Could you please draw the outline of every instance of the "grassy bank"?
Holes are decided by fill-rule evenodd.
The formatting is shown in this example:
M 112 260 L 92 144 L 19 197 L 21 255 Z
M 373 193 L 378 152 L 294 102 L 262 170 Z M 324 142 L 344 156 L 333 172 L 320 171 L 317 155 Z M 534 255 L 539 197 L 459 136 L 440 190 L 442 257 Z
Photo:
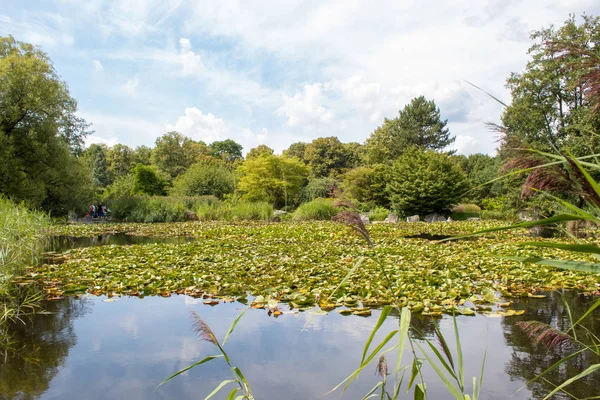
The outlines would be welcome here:
M 13 280 L 15 276 L 23 273 L 26 267 L 35 265 L 40 259 L 50 223 L 49 217 L 43 213 L 32 211 L 24 205 L 18 205 L 7 199 L 0 197 L 0 325 L 7 321 L 16 319 L 25 311 L 31 310 L 38 298 L 32 288 L 26 287 L 20 287 L 14 284 Z M 0 342 L 5 338 L 4 328 L 0 326 Z

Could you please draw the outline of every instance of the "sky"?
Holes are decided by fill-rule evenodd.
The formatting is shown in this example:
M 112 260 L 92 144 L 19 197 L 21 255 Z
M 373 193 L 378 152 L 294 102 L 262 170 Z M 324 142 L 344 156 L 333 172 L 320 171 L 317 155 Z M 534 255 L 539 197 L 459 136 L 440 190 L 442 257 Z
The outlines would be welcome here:
M 600 15 L 600 3 L 596 0 L 482 0 L 474 1 L 350 0 L 311 1 L 291 0 L 230 0 L 208 1 L 163 0 L 66 0 L 40 1 L 0 0 L 0 35 L 39 45 L 49 56 L 79 105 L 78 114 L 92 124 L 93 134 L 87 138 L 87 144 L 97 143 L 153 146 L 156 138 L 172 129 L 207 143 L 230 138 L 244 145 L 244 151 L 263 143 L 280 152 L 296 141 L 309 142 L 318 137 L 336 136 L 343 142 L 363 142 L 386 118 L 393 118 L 412 98 L 422 95 L 435 101 L 456 140 L 453 146 L 461 154 L 494 153 L 498 138 L 484 123 L 500 121 L 502 106 L 466 82 L 472 82 L 503 100 L 511 101 L 504 82 L 510 73 L 525 70 L 531 31 L 563 23 L 572 14 Z

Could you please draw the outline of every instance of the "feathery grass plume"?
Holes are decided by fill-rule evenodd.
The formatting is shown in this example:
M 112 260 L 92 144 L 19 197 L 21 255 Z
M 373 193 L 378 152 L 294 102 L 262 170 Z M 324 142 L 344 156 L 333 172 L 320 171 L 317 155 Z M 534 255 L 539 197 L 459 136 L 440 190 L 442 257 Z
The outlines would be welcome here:
M 541 343 L 550 349 L 556 347 L 560 348 L 564 345 L 574 345 L 573 338 L 557 329 L 556 329 L 545 323 L 538 321 L 522 321 L 516 323 L 529 337 L 533 339 L 536 344 Z
M 210 328 L 197 312 L 191 309 L 191 314 L 194 320 L 193 327 L 194 332 L 198 335 L 199 339 L 205 341 L 212 343 L 218 346 L 218 342 L 215 335 Z
M 376 375 L 378 375 L 383 378 L 385 378 L 388 374 L 388 369 L 387 362 L 385 356 L 386 355 L 381 355 L 379 359 L 378 363 L 376 367 Z
M 373 244 L 371 240 L 370 235 L 363 222 L 359 214 L 355 211 L 344 210 L 339 213 L 332 218 L 333 221 L 340 222 L 351 227 L 356 232 L 357 232 L 372 248 Z

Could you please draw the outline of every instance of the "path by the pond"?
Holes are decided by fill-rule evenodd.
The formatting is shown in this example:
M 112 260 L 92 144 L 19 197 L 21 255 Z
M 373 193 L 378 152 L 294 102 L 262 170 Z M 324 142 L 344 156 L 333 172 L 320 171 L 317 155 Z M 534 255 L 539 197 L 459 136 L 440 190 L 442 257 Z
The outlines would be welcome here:
M 19 327 L 15 338 L 24 349 L 19 356 L 0 361 L 0 398 L 5 399 L 145 399 L 203 399 L 221 380 L 229 378 L 229 371 L 219 359 L 200 366 L 154 390 L 157 384 L 176 371 L 208 355 L 216 354 L 212 344 L 198 340 L 193 331 L 190 309 L 196 310 L 212 328 L 218 337 L 222 338 L 231 322 L 244 306 L 238 303 L 226 303 L 211 308 L 200 301 L 186 296 L 107 299 L 103 297 L 86 296 L 49 303 L 48 309 L 53 314 L 36 316 L 29 327 Z M 358 366 L 364 344 L 377 319 L 378 311 L 372 317 L 342 316 L 334 312 L 324 315 L 313 315 L 309 313 L 284 314 L 276 318 L 268 316 L 266 310 L 248 310 L 226 345 L 229 354 L 248 379 L 257 399 L 316 399 L 331 389 Z M 526 381 L 559 359 L 542 346 L 535 346 L 515 324 L 519 320 L 534 319 L 566 326 L 569 317 L 557 293 L 545 299 L 528 299 L 516 304 L 515 308 L 527 310 L 524 316 L 511 318 L 461 317 L 458 321 L 465 357 L 467 381 L 478 375 L 483 353 L 487 348 L 487 357 L 482 394 L 484 399 L 515 399 L 542 398 L 552 387 L 543 381 L 515 394 Z M 352 399 L 361 398 L 377 381 L 374 364 L 352 384 L 343 398 Z M 425 376 L 430 399 L 450 398 L 440 381 L 427 366 Z M 596 381 L 587 379 L 570 388 L 570 392 L 579 397 L 600 395 Z M 419 339 L 418 330 L 427 337 L 432 337 L 434 320 L 414 317 L 411 335 Z M 574 313 L 579 314 L 589 306 L 591 297 L 570 295 L 569 302 Z M 548 376 L 554 382 L 564 380 L 574 370 L 566 368 Z M 452 339 L 452 320 L 447 317 L 440 321 L 442 332 Z M 397 327 L 397 317 L 389 316 L 380 333 L 385 334 Z M 598 332 L 600 316 L 597 312 L 592 318 L 589 328 Z M 581 358 L 574 365 L 583 365 L 592 361 Z M 339 398 L 339 393 L 333 393 L 325 398 Z M 411 362 L 406 354 L 404 364 Z M 391 358 L 387 360 L 392 366 L 395 361 Z

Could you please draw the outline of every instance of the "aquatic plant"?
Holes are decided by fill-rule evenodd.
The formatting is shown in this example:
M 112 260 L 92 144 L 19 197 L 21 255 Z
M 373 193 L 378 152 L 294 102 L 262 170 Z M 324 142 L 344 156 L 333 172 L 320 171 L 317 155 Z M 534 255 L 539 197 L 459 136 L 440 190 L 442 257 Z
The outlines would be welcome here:
M 191 312 L 193 320 L 193 328 L 200 340 L 211 343 L 217 347 L 219 351 L 218 355 L 209 356 L 202 359 L 179 371 L 167 378 L 158 385 L 157 388 L 181 374 L 197 366 L 201 365 L 218 358 L 223 358 L 231 371 L 234 379 L 224 380 L 204 399 L 208 400 L 229 384 L 237 384 L 238 386 L 229 392 L 227 399 L 238 399 L 255 400 L 248 382 L 239 368 L 233 365 L 231 360 L 224 347 L 228 339 L 243 316 L 248 309 L 247 308 L 236 317 L 230 326 L 222 342 L 219 341 L 209 326 L 196 311 L 192 310 Z M 240 390 L 242 395 L 235 396 Z

